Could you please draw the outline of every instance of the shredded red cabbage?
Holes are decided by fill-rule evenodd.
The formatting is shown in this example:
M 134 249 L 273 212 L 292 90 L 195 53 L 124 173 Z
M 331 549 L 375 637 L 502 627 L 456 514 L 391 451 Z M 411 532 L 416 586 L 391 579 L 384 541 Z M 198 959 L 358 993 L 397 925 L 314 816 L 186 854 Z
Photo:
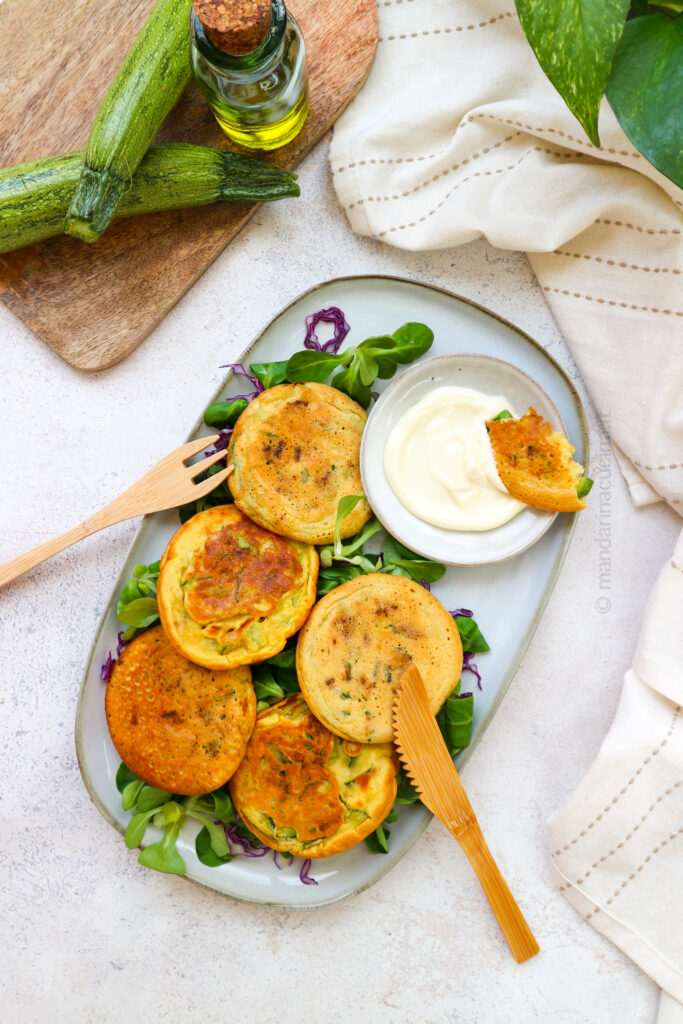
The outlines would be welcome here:
M 233 432 L 234 427 L 228 427 L 220 430 L 218 439 L 207 454 L 213 454 L 218 451 L 225 450 L 228 448 Z
M 256 376 L 249 374 L 243 365 L 239 363 L 221 364 L 221 368 L 230 368 L 235 375 L 241 376 L 248 380 L 253 386 L 253 390 L 248 393 L 232 396 L 230 396 L 230 401 L 234 401 L 238 399 L 243 399 L 247 401 L 251 401 L 258 395 L 264 391 L 264 386 Z
M 478 688 L 481 692 L 482 688 L 482 677 L 473 659 L 475 653 L 470 651 L 463 654 L 463 670 L 466 670 L 473 674 L 477 679 Z
M 469 651 L 463 653 L 463 670 L 469 671 L 476 677 L 479 691 L 483 689 L 482 684 L 482 677 L 477 666 L 473 660 L 474 652 Z M 461 608 L 450 612 L 454 619 L 458 617 L 462 617 L 473 618 L 473 613 L 470 609 Z
M 113 660 L 111 650 L 108 654 L 108 657 L 106 661 L 101 667 L 100 675 L 103 682 L 108 682 L 110 677 L 113 666 L 115 659 Z
M 265 856 L 269 852 L 269 848 L 263 846 L 257 847 L 250 842 L 247 838 L 240 836 L 237 832 L 237 826 L 223 824 L 224 830 L 230 853 L 234 856 L 239 855 L 252 858 L 257 858 Z M 233 843 L 239 848 L 234 850 Z
M 110 678 L 114 663 L 120 656 L 127 643 L 123 639 L 123 631 L 119 631 L 117 639 L 116 658 L 112 657 L 111 651 L 108 652 L 108 656 L 106 662 L 101 666 L 100 675 L 102 682 L 108 682 Z
M 423 579 L 421 582 L 421 586 L 429 592 L 431 593 L 431 585 L 428 581 Z
M 230 825 L 223 823 L 223 827 L 231 856 L 243 856 L 251 858 L 259 858 L 273 852 L 273 861 L 277 869 L 281 870 L 295 859 L 276 850 L 272 850 L 264 845 L 256 846 L 247 838 L 240 835 L 237 831 L 237 823 Z M 301 883 L 309 885 L 316 885 L 319 883 L 308 874 L 312 863 L 310 858 L 304 861 L 300 873 Z
M 312 862 L 310 858 L 307 858 L 303 864 L 299 876 L 302 883 L 306 885 L 318 885 L 319 883 L 313 878 L 309 874 Z
M 346 320 L 342 311 L 337 307 L 330 307 L 318 311 L 306 317 L 305 321 L 306 327 L 306 333 L 304 341 L 304 346 L 309 349 L 327 352 L 337 353 L 342 343 L 350 330 L 350 326 Z M 334 337 L 321 345 L 314 330 L 320 322 L 330 323 L 334 325 Z

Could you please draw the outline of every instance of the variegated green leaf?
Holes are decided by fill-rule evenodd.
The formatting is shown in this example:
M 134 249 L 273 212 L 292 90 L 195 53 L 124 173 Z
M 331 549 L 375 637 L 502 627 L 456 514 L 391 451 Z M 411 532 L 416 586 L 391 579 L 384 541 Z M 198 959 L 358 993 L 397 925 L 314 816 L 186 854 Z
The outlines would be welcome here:
M 637 149 L 662 173 L 683 189 L 683 14 L 674 21 L 660 13 L 631 20 L 627 23 L 607 87 L 607 98 L 624 131 Z
M 544 72 L 563 98 L 569 108 L 582 124 L 588 136 L 596 146 L 600 145 L 598 130 L 598 112 L 617 47 L 621 38 L 630 0 L 515 0 L 518 14 L 526 36 Z

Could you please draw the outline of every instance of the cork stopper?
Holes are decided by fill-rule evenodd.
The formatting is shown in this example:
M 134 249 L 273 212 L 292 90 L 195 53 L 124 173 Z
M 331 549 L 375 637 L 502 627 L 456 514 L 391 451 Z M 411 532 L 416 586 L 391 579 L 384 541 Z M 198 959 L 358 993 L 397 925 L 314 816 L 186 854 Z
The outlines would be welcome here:
M 193 9 L 204 28 L 208 39 L 221 50 L 229 54 L 239 56 L 254 52 L 265 40 L 271 27 L 272 11 L 271 0 L 193 0 Z

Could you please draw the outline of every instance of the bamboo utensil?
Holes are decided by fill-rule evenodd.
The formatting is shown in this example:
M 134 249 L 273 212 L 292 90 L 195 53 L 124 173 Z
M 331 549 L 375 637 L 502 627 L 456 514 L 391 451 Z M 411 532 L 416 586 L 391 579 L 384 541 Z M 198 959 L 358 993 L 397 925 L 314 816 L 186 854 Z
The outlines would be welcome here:
M 230 475 L 234 467 L 229 466 L 203 481 L 196 482 L 196 477 L 226 455 L 225 451 L 219 451 L 192 465 L 186 467 L 185 462 L 218 440 L 219 435 L 215 434 L 183 445 L 163 458 L 124 492 L 93 515 L 63 534 L 39 545 L 28 552 L 0 565 L 0 587 L 73 544 L 107 527 L 137 516 L 171 508 L 199 499 L 210 492 Z
M 539 952 L 539 947 L 504 879 L 487 845 L 458 773 L 449 755 L 430 705 L 423 681 L 418 669 L 412 665 L 403 672 L 394 704 L 393 722 L 395 739 L 399 755 L 419 791 L 423 803 L 445 826 L 459 842 L 472 865 L 513 954 L 519 964 Z

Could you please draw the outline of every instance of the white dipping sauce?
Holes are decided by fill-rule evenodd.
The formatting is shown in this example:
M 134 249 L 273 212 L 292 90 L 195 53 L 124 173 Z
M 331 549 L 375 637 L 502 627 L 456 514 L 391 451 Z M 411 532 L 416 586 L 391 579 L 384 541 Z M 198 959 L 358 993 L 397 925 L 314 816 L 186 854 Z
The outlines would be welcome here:
M 390 485 L 404 506 L 421 519 L 435 526 L 457 531 L 486 531 L 504 524 L 526 507 L 507 492 L 498 474 L 485 423 L 505 409 L 514 413 L 508 400 L 501 395 L 491 396 L 472 389 L 456 386 L 442 386 L 434 389 L 407 411 L 393 427 L 385 447 L 384 466 Z

